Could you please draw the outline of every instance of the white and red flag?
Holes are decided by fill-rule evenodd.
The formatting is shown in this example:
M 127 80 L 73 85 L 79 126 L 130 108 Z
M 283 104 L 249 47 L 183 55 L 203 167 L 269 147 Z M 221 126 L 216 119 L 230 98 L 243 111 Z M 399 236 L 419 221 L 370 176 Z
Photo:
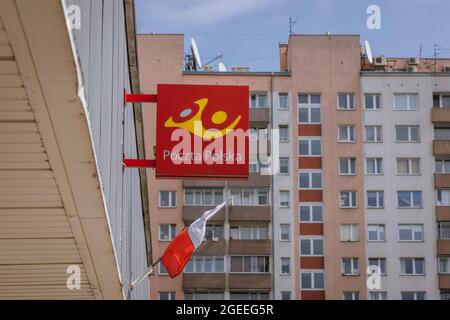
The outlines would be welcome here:
M 200 246 L 204 239 L 206 230 L 206 222 L 228 204 L 232 200 L 230 198 L 211 210 L 206 211 L 186 229 L 183 229 L 167 247 L 160 259 L 167 270 L 170 277 L 173 278 L 181 273 L 195 250 Z

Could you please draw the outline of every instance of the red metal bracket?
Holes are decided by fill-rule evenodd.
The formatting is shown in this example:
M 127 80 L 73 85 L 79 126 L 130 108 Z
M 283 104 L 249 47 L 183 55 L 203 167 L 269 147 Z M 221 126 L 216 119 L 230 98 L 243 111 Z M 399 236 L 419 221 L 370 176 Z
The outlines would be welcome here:
M 156 103 L 157 101 L 157 95 L 155 94 L 137 94 L 127 93 L 125 90 L 124 93 L 124 100 L 125 104 L 128 103 L 138 102 L 141 103 Z
M 123 167 L 126 168 L 155 168 L 156 166 L 156 160 L 152 160 L 132 159 L 123 159 Z

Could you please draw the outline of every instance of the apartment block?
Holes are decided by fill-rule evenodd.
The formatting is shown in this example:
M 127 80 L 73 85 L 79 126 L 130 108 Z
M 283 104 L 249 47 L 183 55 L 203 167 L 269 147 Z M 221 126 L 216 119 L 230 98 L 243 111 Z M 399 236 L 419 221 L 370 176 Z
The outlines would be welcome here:
M 369 63 L 363 53 L 358 35 L 291 35 L 288 43 L 279 44 L 280 71 L 274 72 L 254 72 L 242 66 L 225 72 L 207 68 L 200 71 L 186 71 L 184 65 L 185 47 L 183 34 L 144 34 L 137 37 L 141 88 L 143 92 L 154 93 L 158 83 L 244 85 L 250 86 L 249 106 L 250 110 L 251 143 L 257 145 L 263 136 L 272 138 L 266 153 L 271 157 L 278 150 L 279 171 L 273 175 L 261 174 L 268 165 L 261 159 L 251 159 L 249 180 L 156 180 L 153 171 L 147 170 L 154 256 L 161 255 L 175 234 L 205 211 L 229 196 L 234 197 L 233 204 L 215 216 L 208 226 L 206 239 L 179 277 L 170 280 L 162 266 L 150 277 L 151 299 L 448 299 L 450 283 L 450 177 L 450 118 L 446 110 L 450 105 L 450 60 L 376 57 L 374 63 Z M 155 106 L 146 104 L 143 108 L 147 156 L 151 158 L 155 143 Z M 374 287 L 366 285 L 368 276 L 373 276 L 374 269 L 381 285 Z

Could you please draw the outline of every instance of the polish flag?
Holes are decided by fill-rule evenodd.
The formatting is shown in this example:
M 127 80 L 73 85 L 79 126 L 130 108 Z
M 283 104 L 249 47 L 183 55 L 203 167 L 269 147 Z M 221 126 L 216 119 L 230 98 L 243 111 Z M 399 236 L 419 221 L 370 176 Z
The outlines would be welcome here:
M 167 270 L 170 277 L 173 278 L 179 275 L 183 270 L 186 264 L 195 250 L 200 246 L 204 239 L 206 230 L 206 222 L 229 203 L 232 199 L 232 197 L 210 210 L 206 211 L 186 229 L 183 229 L 167 247 L 160 259 Z

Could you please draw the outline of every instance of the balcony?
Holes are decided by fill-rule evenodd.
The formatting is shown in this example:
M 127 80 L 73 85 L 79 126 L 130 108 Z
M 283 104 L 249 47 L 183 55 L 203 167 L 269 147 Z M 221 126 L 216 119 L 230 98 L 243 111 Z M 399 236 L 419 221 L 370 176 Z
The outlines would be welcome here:
M 225 289 L 225 285 L 226 281 L 225 273 L 183 273 L 183 289 Z
M 441 108 L 433 107 L 432 110 L 432 122 L 435 123 L 450 123 L 450 108 Z
M 271 290 L 272 286 L 272 274 L 229 274 L 229 289 L 264 289 Z
M 439 221 L 450 221 L 450 206 L 436 206 L 436 220 Z
M 450 240 L 437 240 L 437 251 L 438 255 L 450 255 Z
M 271 222 L 271 206 L 232 206 L 229 210 L 229 222 L 237 222 L 241 221 L 250 222 Z
M 270 239 L 264 240 L 237 240 L 229 239 L 229 254 L 232 255 L 272 255 L 272 242 Z
M 262 175 L 258 173 L 250 173 L 249 176 L 248 180 L 230 180 L 228 184 L 230 188 L 235 187 L 240 187 L 244 188 L 245 187 L 266 188 L 270 188 L 271 184 L 271 176 L 269 175 Z
M 195 255 L 206 255 L 204 256 L 211 255 L 219 256 L 227 254 L 226 253 L 226 243 L 224 239 L 222 239 L 217 241 L 205 240 L 195 253 L 197 254 Z
M 217 188 L 222 188 L 226 185 L 224 180 L 183 180 L 183 187 L 186 188 L 210 188 L 208 187 Z
M 440 274 L 438 275 L 439 281 L 439 288 L 442 289 L 450 289 L 450 274 Z
M 438 188 L 449 188 L 450 186 L 450 174 L 448 173 L 439 173 L 435 174 L 435 187 Z
M 270 122 L 270 108 L 250 108 L 250 122 L 253 123 L 257 123 L 266 124 Z
M 213 206 L 183 206 L 183 220 L 187 222 L 191 222 L 195 220 L 207 210 L 213 209 L 215 207 Z M 215 215 L 211 218 L 210 222 L 221 222 L 223 223 L 225 219 L 225 209 L 223 208 Z
M 433 152 L 435 156 L 449 156 L 450 154 L 450 140 L 434 140 L 433 143 Z

